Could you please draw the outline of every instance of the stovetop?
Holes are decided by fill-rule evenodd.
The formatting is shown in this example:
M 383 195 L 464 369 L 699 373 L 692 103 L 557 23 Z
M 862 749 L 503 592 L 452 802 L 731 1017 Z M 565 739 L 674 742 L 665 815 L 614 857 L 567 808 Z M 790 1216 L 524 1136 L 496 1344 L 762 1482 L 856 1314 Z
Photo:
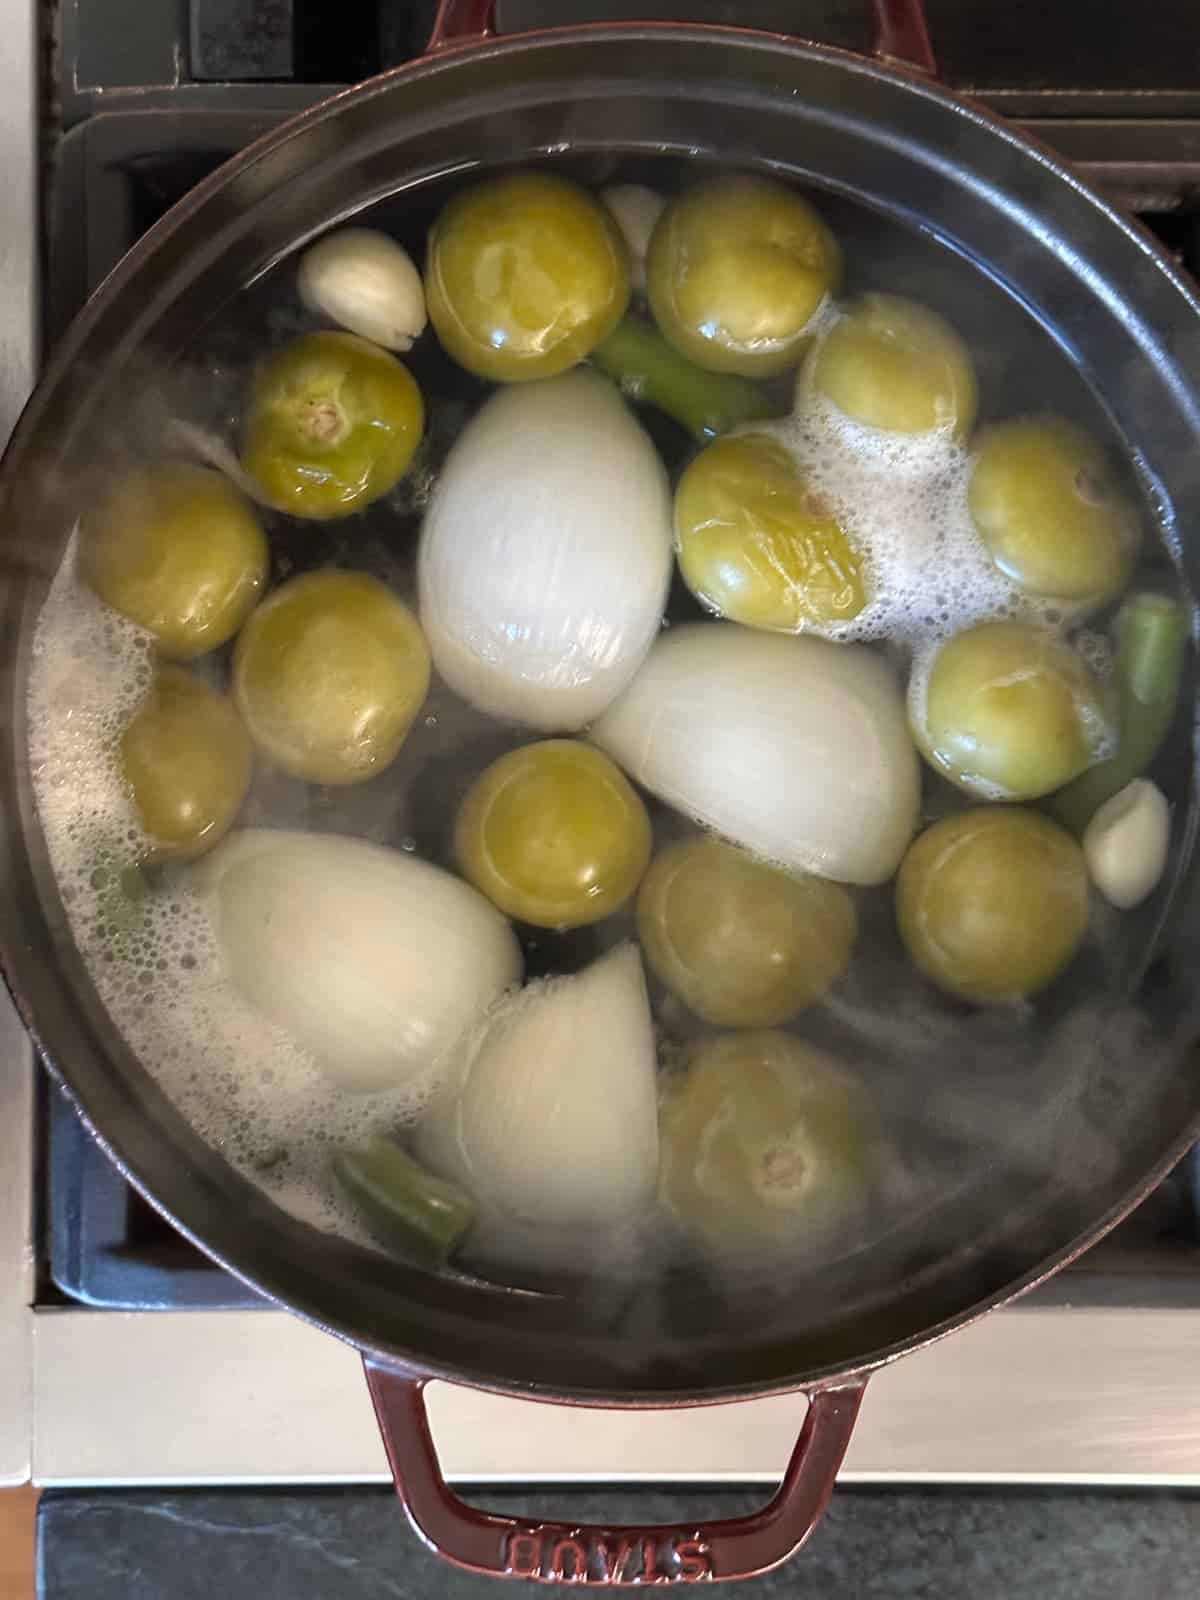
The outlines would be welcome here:
M 170 204 L 247 142 L 336 88 L 419 54 L 432 22 L 433 0 L 173 0 L 67 0 L 47 16 L 43 167 L 46 236 L 43 333 L 48 347 L 117 259 Z M 931 36 L 944 82 L 979 95 L 1067 156 L 1118 203 L 1139 213 L 1190 269 L 1200 275 L 1200 34 L 1194 0 L 1156 0 L 1153 28 L 1136 5 L 1108 3 L 1044 5 L 1044 0 L 927 0 Z M 257 1298 L 198 1254 L 126 1185 L 83 1129 L 67 1101 L 47 1080 L 40 1086 L 38 1115 L 42 1156 L 39 1301 L 143 1310 L 246 1307 Z M 1120 1229 L 1039 1294 L 1050 1304 L 1200 1306 L 1200 1158 L 1195 1151 Z M 625 5 L 593 0 L 498 0 L 497 23 L 501 33 L 563 19 L 669 18 L 763 26 L 858 50 L 870 46 L 868 0 L 693 0 L 682 6 L 650 0 Z
M 49 15 L 57 52 L 52 68 L 67 126 L 126 91 L 148 103 L 152 90 L 179 91 L 189 103 L 204 103 L 207 88 L 250 90 L 267 83 L 297 88 L 354 81 L 419 55 L 430 31 L 437 0 L 254 0 L 168 0 L 151 8 L 137 0 L 63 0 Z M 1200 108 L 1193 0 L 1154 0 L 1152 24 L 1146 8 L 1121 0 L 971 0 L 924 0 L 941 79 L 954 88 L 1003 102 L 1009 112 L 1033 115 L 1043 102 L 1069 96 L 1076 111 L 1091 103 L 1099 114 L 1185 115 Z M 868 50 L 872 35 L 872 0 L 496 0 L 496 25 L 501 34 L 566 21 L 685 19 L 789 32 L 852 50 Z

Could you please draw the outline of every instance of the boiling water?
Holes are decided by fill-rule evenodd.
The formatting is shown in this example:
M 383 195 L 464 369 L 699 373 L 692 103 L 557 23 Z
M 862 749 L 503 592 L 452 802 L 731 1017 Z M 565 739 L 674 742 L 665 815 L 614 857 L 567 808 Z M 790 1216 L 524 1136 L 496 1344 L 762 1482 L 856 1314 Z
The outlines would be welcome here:
M 199 875 L 184 869 L 163 870 L 148 883 L 135 865 L 149 848 L 116 767 L 116 743 L 152 680 L 150 640 L 139 628 L 107 611 L 76 579 L 72 548 L 56 578 L 38 624 L 30 683 L 30 755 L 42 824 L 71 925 L 99 993 L 118 1027 L 197 1131 L 242 1170 L 268 1184 L 290 1211 L 317 1224 L 356 1233 L 359 1225 L 325 1175 L 330 1150 L 416 1119 L 429 1085 L 387 1094 L 349 1095 L 336 1088 L 292 1038 L 248 1006 L 223 969 Z
M 295 1215 L 353 1238 L 367 1238 L 329 1176 L 330 1151 L 414 1122 L 434 1084 L 363 1097 L 339 1091 L 292 1039 L 249 1007 L 223 968 L 203 895 L 188 868 L 137 870 L 145 845 L 116 768 L 116 742 L 152 679 L 149 639 L 109 612 L 77 582 L 70 548 L 38 620 L 29 687 L 30 754 L 38 811 L 72 930 L 99 994 L 123 1036 L 197 1132 Z M 898 950 L 887 888 L 858 894 L 861 934 L 850 972 L 829 998 L 801 1016 L 795 1030 L 851 1059 L 894 1113 L 895 1146 L 909 1175 L 898 1204 L 916 1214 L 953 1169 L 960 1180 L 1021 1148 L 1030 1162 L 1043 1144 L 1024 1137 L 1061 1095 L 1065 1078 L 1012 1072 L 1014 1058 L 1042 1061 L 1067 1001 L 972 1016 L 929 995 Z M 883 444 L 803 392 L 795 417 L 762 425 L 793 452 L 862 552 L 872 599 L 859 617 L 830 631 L 879 644 L 919 667 L 935 641 L 980 618 L 1021 614 L 1028 607 L 985 557 L 966 516 L 966 453 L 949 438 Z M 532 736 L 474 713 L 437 681 L 396 763 L 380 778 L 350 790 L 317 788 L 260 769 L 242 822 L 356 834 L 451 866 L 450 827 L 465 788 L 492 759 Z M 852 262 L 847 294 L 872 286 L 915 295 L 956 320 L 976 354 L 983 405 L 999 416 L 1054 406 L 1103 433 L 1106 421 L 1079 376 L 1016 305 L 949 253 L 843 203 L 819 199 Z M 416 466 L 396 491 L 348 525 L 302 529 L 268 517 L 275 582 L 300 568 L 336 564 L 375 572 L 411 603 L 419 516 L 446 451 L 487 390 L 449 365 L 429 334 L 408 359 L 428 401 L 429 432 Z M 300 308 L 287 265 L 252 287 L 206 331 L 189 363 L 158 376 L 155 410 L 235 438 L 239 398 L 251 357 L 315 324 Z M 563 934 L 519 928 L 529 977 L 575 970 L 633 932 L 629 910 L 594 927 Z M 1121 991 L 1144 927 L 1136 916 L 1119 929 L 1110 917 L 1066 986 Z M 989 1114 L 956 1123 L 935 1160 L 922 1107 L 969 1061 Z M 423 229 L 447 194 L 442 186 L 380 210 L 379 219 L 420 254 Z M 679 1004 L 651 985 L 665 1057 L 698 1027 Z M 675 472 L 695 448 L 671 424 L 649 412 L 641 416 Z M 648 799 L 657 847 L 686 829 L 682 820 Z M 677 582 L 663 626 L 703 614 Z M 668 188 L 693 172 L 666 165 L 625 175 Z M 950 808 L 950 792 L 926 774 L 926 815 Z M 1148 558 L 1156 582 L 1172 581 L 1171 569 L 1151 540 Z M 202 665 L 216 683 L 228 680 L 227 651 Z M 1107 652 L 1098 634 L 1088 644 L 1094 665 L 1107 671 Z

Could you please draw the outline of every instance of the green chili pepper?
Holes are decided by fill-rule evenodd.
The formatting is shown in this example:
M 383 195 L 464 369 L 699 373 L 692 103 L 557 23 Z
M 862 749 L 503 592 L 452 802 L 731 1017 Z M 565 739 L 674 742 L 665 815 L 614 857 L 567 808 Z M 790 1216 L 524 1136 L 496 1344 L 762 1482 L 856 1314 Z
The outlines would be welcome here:
M 1052 797 L 1048 807 L 1059 820 L 1080 834 L 1100 806 L 1146 770 L 1162 745 L 1174 717 L 1185 660 L 1188 638 L 1188 617 L 1182 603 L 1149 590 L 1129 596 L 1118 613 L 1113 630 L 1116 647 L 1115 673 L 1119 694 L 1119 744 L 1114 755 L 1091 768 Z
M 668 414 L 699 439 L 711 439 L 739 425 L 778 414 L 778 409 L 759 385 L 746 378 L 703 370 L 674 349 L 649 321 L 630 312 L 610 336 L 594 349 L 590 358 L 601 371 L 618 382 L 624 394 L 631 400 L 650 403 Z
M 334 1174 L 381 1241 L 419 1256 L 423 1260 L 446 1261 L 471 1225 L 474 1215 L 474 1203 L 461 1188 L 426 1171 L 390 1138 L 378 1137 L 360 1149 L 339 1151 L 333 1158 Z

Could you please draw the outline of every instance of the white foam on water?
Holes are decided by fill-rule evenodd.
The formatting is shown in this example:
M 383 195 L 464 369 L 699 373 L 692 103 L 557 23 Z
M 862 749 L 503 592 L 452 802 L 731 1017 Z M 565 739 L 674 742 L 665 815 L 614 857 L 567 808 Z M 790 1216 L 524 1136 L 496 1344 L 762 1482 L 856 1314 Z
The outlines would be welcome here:
M 330 1153 L 417 1119 L 433 1086 L 364 1095 L 343 1091 L 321 1072 L 309 1053 L 245 1002 L 223 966 L 206 894 L 188 868 L 159 869 L 138 899 L 127 892 L 142 883 L 135 868 L 148 846 L 118 768 L 119 736 L 149 689 L 155 668 L 151 639 L 141 629 L 110 611 L 76 578 L 74 540 L 46 600 L 36 628 L 28 692 L 29 749 L 37 810 L 74 938 L 101 999 L 124 1039 L 196 1132 L 297 1218 L 367 1244 L 371 1238 L 331 1177 Z
M 860 557 L 868 600 L 859 616 L 815 629 L 836 641 L 889 641 L 911 647 L 945 637 L 978 620 L 1032 613 L 1029 603 L 995 565 L 973 527 L 967 508 L 968 454 L 948 429 L 909 436 L 866 427 L 849 418 L 801 377 L 794 416 L 754 426 L 752 431 L 768 433 L 790 453 L 810 486 L 830 508 Z
M 970 453 L 948 427 L 915 436 L 868 427 L 849 417 L 812 385 L 812 353 L 797 381 L 794 413 L 788 417 L 749 425 L 740 432 L 767 434 L 788 451 L 810 488 L 824 501 L 847 535 L 861 562 L 867 603 L 855 618 L 833 623 L 806 623 L 805 628 L 837 642 L 883 643 L 896 650 L 909 677 L 909 709 L 915 726 L 923 725 L 929 668 L 941 644 L 974 624 L 1012 618 L 1066 632 L 1083 613 L 1024 593 L 996 566 L 974 527 L 968 508 Z M 1112 666 L 1106 640 L 1086 633 L 1078 641 L 1087 664 L 1104 677 Z M 1098 759 L 1109 752 L 1112 730 L 1098 725 L 1093 731 Z M 1012 797 L 998 789 L 986 797 L 1001 801 Z

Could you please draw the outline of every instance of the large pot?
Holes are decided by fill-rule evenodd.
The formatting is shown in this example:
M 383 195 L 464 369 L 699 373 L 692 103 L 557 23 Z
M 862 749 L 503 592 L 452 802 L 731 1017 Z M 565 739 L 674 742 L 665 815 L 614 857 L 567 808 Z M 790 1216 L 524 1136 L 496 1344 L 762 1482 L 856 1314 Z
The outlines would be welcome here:
M 1200 1078 L 1192 1060 L 1200 902 L 1189 853 L 1194 814 L 1178 827 L 1169 910 L 1145 929 L 1145 949 L 1120 1000 L 1137 1022 L 1138 1060 L 1113 1062 L 1103 1050 L 1053 1105 L 1052 1161 L 995 1174 L 946 1206 L 934 1229 L 889 1239 L 795 1295 L 751 1302 L 677 1278 L 651 1314 L 575 1290 L 547 1298 L 426 1275 L 317 1233 L 284 1214 L 195 1136 L 116 1035 L 74 950 L 32 804 L 23 717 L 32 621 L 65 536 L 61 487 L 89 429 L 121 406 L 144 353 L 183 350 L 200 320 L 302 239 L 334 219 L 427 176 L 556 150 L 674 152 L 772 169 L 866 204 L 971 259 L 1040 320 L 1098 391 L 1179 545 L 1179 563 L 1192 589 L 1200 561 L 1200 305 L 1151 240 L 1010 128 L 932 84 L 920 9 L 901 0 L 880 0 L 881 50 L 875 60 L 736 29 L 663 25 L 569 27 L 505 40 L 489 37 L 484 0 L 446 0 L 429 56 L 328 101 L 237 157 L 170 212 L 115 269 L 54 353 L 4 460 L 4 696 L 0 925 L 4 969 L 30 1033 L 116 1162 L 189 1238 L 261 1292 L 361 1349 L 400 1495 L 420 1534 L 455 1563 L 486 1573 L 611 1582 L 688 1580 L 756 1573 L 781 1561 L 807 1537 L 827 1501 L 870 1371 L 1011 1298 L 1087 1247 L 1155 1185 L 1190 1142 L 1200 1108 Z M 593 1529 L 516 1523 L 468 1510 L 441 1482 L 425 1418 L 421 1386 L 431 1377 L 547 1400 L 621 1407 L 697 1405 L 799 1389 L 810 1395 L 805 1426 L 778 1496 L 755 1518 L 675 1529 Z

